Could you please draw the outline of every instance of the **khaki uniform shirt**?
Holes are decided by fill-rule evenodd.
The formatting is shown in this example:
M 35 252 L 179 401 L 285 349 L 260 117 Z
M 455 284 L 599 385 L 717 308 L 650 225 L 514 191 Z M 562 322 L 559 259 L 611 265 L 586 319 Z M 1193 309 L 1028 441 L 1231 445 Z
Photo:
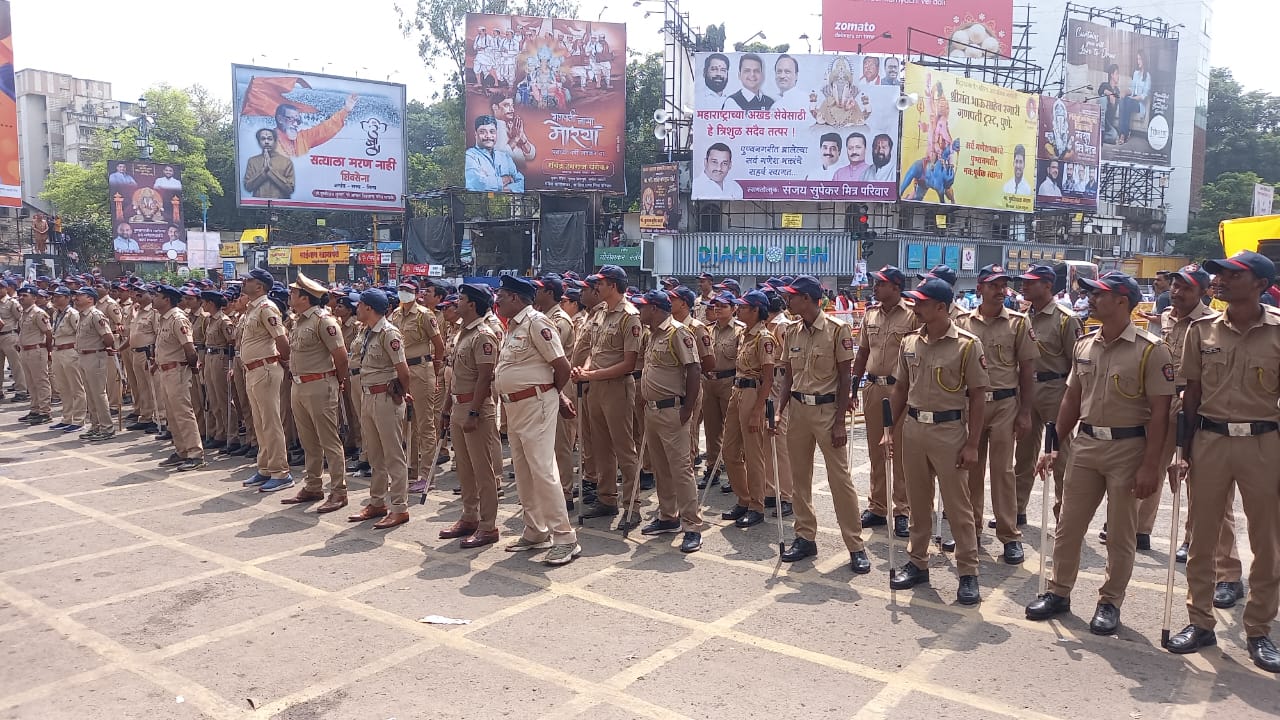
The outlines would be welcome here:
M 343 340 L 338 321 L 325 308 L 313 306 L 298 316 L 289 335 L 290 353 L 290 370 L 294 376 L 322 373 L 334 371 L 336 367 L 332 355 L 332 351 L 343 347 Z
M 155 350 L 155 361 L 159 364 L 173 362 L 186 362 L 185 344 L 193 342 L 191 318 L 185 311 L 175 307 L 164 313 L 157 322 L 157 336 Z
M 494 366 L 497 362 L 499 341 L 489 326 L 481 317 L 459 330 L 451 360 L 453 371 L 453 392 L 456 396 L 474 393 L 482 365 Z M 491 402 L 492 393 L 484 399 L 485 404 Z
M 978 308 L 963 315 L 957 323 L 961 329 L 969 331 L 980 339 L 986 355 L 987 367 L 992 391 L 1019 387 L 1019 364 L 1033 361 L 1040 356 L 1028 318 L 1020 313 L 1002 307 L 999 314 L 991 318 L 984 317 Z
M 573 318 L 575 325 L 575 332 L 570 361 L 572 367 L 582 367 L 591 355 L 592 342 L 591 335 L 592 319 L 596 310 L 579 311 Z
M 344 344 L 349 354 L 352 354 L 354 346 L 357 336 L 363 327 L 353 314 L 352 316 L 341 322 L 341 330 Z
M 81 316 L 77 329 L 76 342 L 76 349 L 80 351 L 104 349 L 108 343 L 115 348 L 115 339 L 109 321 L 103 313 L 94 306 Z
M 129 324 L 129 333 L 128 340 L 131 348 L 142 348 L 156 344 L 156 333 L 155 322 L 157 314 L 153 306 L 149 303 L 145 306 L 135 305 L 134 312 Z
M 52 322 L 54 348 L 60 345 L 75 344 L 80 320 L 80 313 L 74 308 L 69 305 L 65 311 L 55 312 Z
M 400 331 L 384 316 L 375 326 L 366 329 L 360 343 L 358 354 L 361 371 L 359 377 L 363 387 L 384 384 L 397 378 L 396 365 L 406 361 L 405 349 Z
M 1202 318 L 1210 318 L 1217 317 L 1219 313 L 1198 302 L 1189 317 L 1174 319 L 1172 313 L 1172 308 L 1168 308 L 1160 315 L 1161 333 L 1162 338 L 1169 347 L 1173 360 L 1176 385 L 1185 385 L 1186 381 L 1181 372 L 1183 350 L 1187 333 L 1192 323 Z
M 909 380 L 908 405 L 919 410 L 938 412 L 966 409 L 967 405 L 966 391 L 979 391 L 991 387 L 982 340 L 952 323 L 941 338 L 929 340 L 924 327 L 904 337 L 896 377 Z
M 286 330 L 280 313 L 274 303 L 265 295 L 251 302 L 241 324 L 239 341 L 240 354 L 243 362 L 248 363 L 278 355 L 274 339 L 286 335 Z
M 709 326 L 704 322 L 691 315 L 681 322 L 694 336 L 696 353 L 700 364 L 705 357 L 714 357 Z
M 736 360 L 736 377 L 760 380 L 765 366 L 775 366 L 780 356 L 779 346 L 765 324 L 761 322 L 754 325 L 741 335 Z
M 745 326 L 741 321 L 733 320 L 723 326 L 718 323 L 708 326 L 711 347 L 715 362 L 715 370 L 720 371 L 735 369 L 738 352 L 739 339 L 745 330 Z
M 641 397 L 647 401 L 655 401 L 675 397 L 685 397 L 685 386 L 686 366 L 699 363 L 696 351 L 697 344 L 690 329 L 669 316 L 651 336 L 645 355 L 645 370 L 641 380 Z
M 101 310 L 111 324 L 114 332 L 123 327 L 126 315 L 123 306 L 114 298 L 109 295 L 104 295 L 104 297 L 95 302 L 97 308 Z
M 0 299 L 0 321 L 3 321 L 3 326 L 0 330 L 3 333 L 16 332 L 18 329 L 19 319 L 22 310 L 20 304 L 14 296 L 5 296 Z
M 1202 386 L 1202 396 L 1199 414 L 1214 421 L 1227 422 L 1280 421 L 1280 408 L 1276 405 L 1280 398 L 1280 314 L 1265 310 L 1257 323 L 1247 328 L 1238 328 L 1231 325 L 1225 313 L 1192 322 L 1182 349 L 1181 370 L 1185 379 L 1199 381 Z
M 1083 335 L 1079 320 L 1074 314 L 1058 303 L 1051 301 L 1041 310 L 1037 312 L 1032 308 L 1030 318 L 1036 346 L 1040 352 L 1036 365 L 1036 372 L 1050 372 L 1065 375 L 1070 372 L 1073 362 L 1073 355 L 1076 343 Z
M 208 320 L 210 316 L 201 310 L 188 315 L 192 331 L 193 344 L 198 352 L 203 350 L 207 345 L 207 328 Z
M 902 302 L 890 308 L 880 304 L 871 305 L 866 311 L 858 333 L 859 343 L 870 350 L 865 371 L 869 374 L 879 377 L 893 376 L 896 371 L 903 337 L 919 328 L 919 323 L 913 311 Z
M 433 339 L 440 334 L 439 326 L 433 313 L 422 305 L 415 303 L 407 309 L 402 303 L 388 318 L 400 331 L 405 345 L 405 356 L 410 359 L 432 355 L 433 349 Z
M 1131 427 L 1144 425 L 1150 420 L 1149 395 L 1174 395 L 1174 367 L 1168 346 L 1155 335 L 1139 330 L 1131 321 L 1118 338 L 1109 342 L 1103 341 L 1101 329 L 1086 335 L 1076 344 L 1074 369 L 1068 379 L 1068 386 L 1081 386 L 1081 422 L 1104 427 Z M 1271 413 L 1276 414 L 1274 398 Z M 1280 354 L 1276 364 L 1280 367 Z
M 234 329 L 232 320 L 220 309 L 216 314 L 206 317 L 204 341 L 207 348 L 212 349 L 216 348 L 224 349 L 232 345 L 232 340 Z
M 509 321 L 506 333 L 501 342 L 495 374 L 495 384 L 499 393 L 508 394 L 536 385 L 544 385 L 553 383 L 554 373 L 550 363 L 565 355 L 554 327 L 545 315 L 528 306 Z M 640 339 L 637 332 L 635 339 Z
M 602 312 L 593 317 L 591 335 L 591 366 L 595 369 L 608 368 L 621 362 L 625 352 L 640 353 L 643 330 L 637 309 L 623 297 L 611 308 L 605 306 Z
M 788 326 L 782 353 L 782 361 L 789 364 L 792 381 L 791 391 L 812 395 L 833 394 L 838 388 L 838 363 L 853 360 L 854 354 L 851 324 L 825 313 L 820 313 L 811 326 L 800 320 Z
M 46 341 L 46 334 L 52 331 L 48 313 L 34 304 L 22 312 L 19 323 L 18 345 L 25 347 L 36 345 L 44 345 Z
M 545 314 L 557 330 L 563 348 L 568 349 L 573 348 L 575 344 L 576 327 L 573 320 L 564 309 L 557 305 Z

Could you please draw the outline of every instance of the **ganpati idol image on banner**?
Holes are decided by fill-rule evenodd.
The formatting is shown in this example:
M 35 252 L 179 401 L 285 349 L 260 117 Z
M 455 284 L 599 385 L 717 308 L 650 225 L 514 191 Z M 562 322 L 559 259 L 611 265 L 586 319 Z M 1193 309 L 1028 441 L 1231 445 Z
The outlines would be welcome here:
M 478 14 L 467 14 L 464 84 L 465 94 L 465 185 L 470 191 L 519 193 L 537 190 L 574 190 L 625 191 L 624 164 L 626 121 L 626 30 L 623 24 L 537 17 Z
M 174 261 L 185 264 L 187 257 L 186 232 L 182 216 L 183 165 L 138 161 L 109 160 L 107 164 L 108 176 L 108 198 L 112 216 L 113 247 L 116 260 L 123 262 L 151 262 Z
M 302 209 L 392 212 L 402 211 L 405 180 L 404 122 L 406 90 L 404 85 L 292 71 L 233 65 L 238 187 L 238 204 L 243 207 L 272 207 Z

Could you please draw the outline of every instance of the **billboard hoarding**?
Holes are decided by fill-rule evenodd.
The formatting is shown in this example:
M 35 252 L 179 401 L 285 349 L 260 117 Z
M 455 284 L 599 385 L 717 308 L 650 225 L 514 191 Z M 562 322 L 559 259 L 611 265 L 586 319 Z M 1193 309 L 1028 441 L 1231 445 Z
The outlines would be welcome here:
M 624 24 L 524 16 L 469 13 L 466 18 L 465 87 L 465 130 L 468 146 L 465 156 L 466 189 L 473 191 L 518 193 L 536 190 L 587 190 L 625 192 L 624 164 L 626 128 L 626 29 Z
M 679 198 L 679 164 L 675 162 L 644 165 L 641 171 L 641 196 L 639 221 L 641 230 L 659 233 L 669 233 L 678 231 L 681 212 Z
M 880 53 L 904 54 L 908 52 L 908 29 L 930 33 L 933 37 L 918 35 L 913 39 L 911 51 L 956 58 L 980 58 L 990 54 L 1010 55 L 1010 42 L 1013 36 L 1013 0 L 933 0 L 919 4 L 913 0 L 822 0 L 822 46 L 825 51 L 860 52 L 860 47 Z
M 1266 184 L 1256 183 L 1254 186 L 1251 215 L 1256 216 L 1264 216 L 1271 215 L 1273 210 L 1274 191 L 1274 187 Z
M 183 165 L 149 162 L 112 160 L 107 162 L 108 178 L 108 204 L 112 213 L 113 242 L 116 261 L 125 262 L 158 262 L 173 261 L 184 264 L 187 260 L 187 240 L 182 215 L 182 183 Z
M 896 201 L 898 114 L 895 104 L 900 92 L 898 86 L 862 82 L 872 67 L 880 68 L 880 57 L 735 53 L 698 53 L 695 57 L 699 74 L 693 126 L 693 199 L 717 199 L 844 201 Z
M 917 104 L 903 112 L 900 193 L 902 200 L 942 205 L 952 205 L 1018 212 L 1034 211 L 1034 145 L 1038 129 L 1039 97 L 913 64 L 907 64 L 905 91 L 918 97 Z
M 1101 161 L 1163 167 L 1169 167 L 1174 113 L 1178 39 L 1144 35 L 1069 17 L 1067 26 L 1064 84 L 1070 99 L 1096 98 L 1103 110 Z
M 1039 133 L 1037 138 L 1036 207 L 1040 209 L 1071 209 L 1088 212 L 1096 211 L 1098 199 L 1101 132 L 1100 108 L 1095 103 L 1077 102 L 1041 95 L 1039 111 Z
M 379 212 L 402 212 L 406 172 L 404 143 L 405 85 L 233 64 L 233 89 L 239 206 Z
M 10 1 L 0 0 L 0 156 L 0 207 L 22 207 L 17 122 L 16 88 L 11 27 Z

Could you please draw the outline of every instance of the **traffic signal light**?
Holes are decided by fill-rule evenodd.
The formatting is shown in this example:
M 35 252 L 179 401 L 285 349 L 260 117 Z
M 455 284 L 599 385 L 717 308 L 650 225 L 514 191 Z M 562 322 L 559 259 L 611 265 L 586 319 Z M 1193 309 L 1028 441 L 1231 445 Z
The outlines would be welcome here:
M 865 258 L 872 255 L 877 234 L 870 226 L 870 220 L 866 205 L 859 204 L 851 208 L 852 212 L 849 216 L 851 240 L 860 243 L 861 256 Z

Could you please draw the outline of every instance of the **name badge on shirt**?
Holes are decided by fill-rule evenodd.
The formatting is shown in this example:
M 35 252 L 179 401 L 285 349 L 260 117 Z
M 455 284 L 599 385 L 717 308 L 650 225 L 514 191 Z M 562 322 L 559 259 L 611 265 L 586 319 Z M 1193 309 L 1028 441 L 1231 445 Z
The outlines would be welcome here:
M 1076 364 L 1087 365 L 1091 365 L 1093 360 L 1086 358 L 1081 357 L 1076 359 Z
M 902 354 L 903 358 L 907 360 L 914 360 L 916 357 L 916 353 L 912 352 L 905 352 L 905 350 Z
M 1206 355 L 1218 353 L 1222 352 L 1222 347 L 1213 347 L 1211 348 L 1202 348 L 1201 353 Z

